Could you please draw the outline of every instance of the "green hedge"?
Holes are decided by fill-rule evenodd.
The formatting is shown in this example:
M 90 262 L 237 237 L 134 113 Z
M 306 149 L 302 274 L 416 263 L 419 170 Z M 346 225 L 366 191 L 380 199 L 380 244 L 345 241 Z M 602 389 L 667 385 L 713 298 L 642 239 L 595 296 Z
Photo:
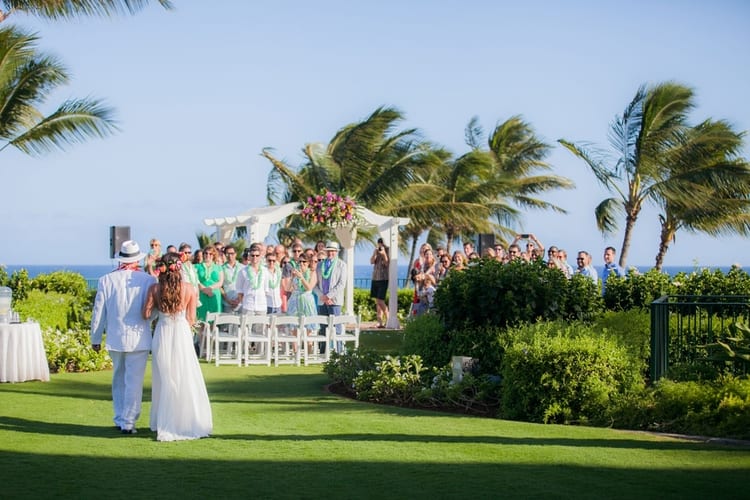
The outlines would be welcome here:
M 483 259 L 461 272 L 449 273 L 436 290 L 435 303 L 438 314 L 442 317 L 448 330 L 488 325 L 503 327 L 544 320 L 567 319 L 593 319 L 601 313 L 603 304 L 598 286 L 585 276 L 575 275 L 568 280 L 560 270 L 548 268 L 542 261 L 529 262 L 516 261 L 506 264 L 487 259 Z
M 354 312 L 361 315 L 362 321 L 375 321 L 376 317 L 375 300 L 370 297 L 370 291 L 363 289 L 354 289 L 353 294 Z M 397 312 L 400 322 L 406 319 L 412 302 L 414 289 L 398 289 L 398 307 Z
M 507 344 L 502 362 L 502 396 L 501 415 L 506 418 L 535 422 L 554 423 L 590 422 L 605 423 L 612 403 L 621 394 L 628 393 L 643 386 L 643 375 L 639 365 L 615 339 L 605 337 L 591 327 L 580 324 L 568 326 L 561 323 L 545 323 L 525 327 L 511 331 L 505 340 Z
M 750 439 L 750 379 L 728 376 L 712 381 L 697 381 L 677 382 L 666 379 L 662 379 L 653 386 L 631 394 L 621 400 L 613 412 L 613 425 L 619 428 L 636 429 L 694 435 L 744 439 Z

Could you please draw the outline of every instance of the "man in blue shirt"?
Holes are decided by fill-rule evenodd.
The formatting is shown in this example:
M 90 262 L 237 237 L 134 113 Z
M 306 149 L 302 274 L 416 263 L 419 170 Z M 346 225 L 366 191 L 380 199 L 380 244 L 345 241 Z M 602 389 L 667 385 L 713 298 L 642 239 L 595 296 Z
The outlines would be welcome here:
M 605 249 L 603 258 L 605 263 L 602 279 L 602 295 L 604 295 L 606 288 L 606 284 L 608 277 L 612 274 L 618 277 L 625 277 L 625 272 L 615 261 L 616 252 L 614 247 L 609 246 Z

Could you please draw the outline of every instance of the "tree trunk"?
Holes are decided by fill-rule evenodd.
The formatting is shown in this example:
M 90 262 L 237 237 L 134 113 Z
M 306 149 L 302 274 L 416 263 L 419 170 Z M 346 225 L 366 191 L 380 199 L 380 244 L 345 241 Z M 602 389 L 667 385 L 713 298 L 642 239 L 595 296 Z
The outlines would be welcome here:
M 637 219 L 637 214 L 633 215 L 628 214 L 626 219 L 626 223 L 622 246 L 619 259 L 619 264 L 621 268 L 626 269 L 627 256 L 628 254 L 632 233 L 635 223 Z
M 656 270 L 661 271 L 665 255 L 668 250 L 670 242 L 673 242 L 676 229 L 672 225 L 667 222 L 662 222 L 661 226 L 659 250 L 655 260 L 655 266 Z
M 451 251 L 452 243 L 454 239 L 454 233 L 451 231 L 446 231 L 446 253 L 451 256 Z

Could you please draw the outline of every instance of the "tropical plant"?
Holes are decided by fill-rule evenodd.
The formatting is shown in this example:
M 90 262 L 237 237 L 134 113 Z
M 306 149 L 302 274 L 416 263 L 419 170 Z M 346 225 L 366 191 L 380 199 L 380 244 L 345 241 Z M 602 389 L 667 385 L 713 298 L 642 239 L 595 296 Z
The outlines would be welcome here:
M 55 89 L 68 81 L 69 77 L 64 67 L 55 59 L 38 52 L 35 47 L 37 37 L 12 26 L 0 29 L 0 140 L 6 141 L 0 150 L 12 146 L 29 155 L 38 155 L 55 149 L 63 150 L 66 145 L 82 142 L 93 137 L 105 137 L 113 133 L 117 128 L 112 118 L 112 110 L 97 100 L 89 98 L 68 100 L 62 103 L 58 109 L 46 117 L 38 107 Z
M 659 216 L 661 227 L 659 249 L 656 257 L 655 268 L 660 270 L 666 253 L 678 230 L 683 229 L 693 232 L 702 232 L 715 236 L 732 233 L 746 235 L 750 233 L 750 164 L 738 155 L 743 145 L 743 133 L 736 133 L 727 122 L 707 120 L 677 136 L 674 144 L 665 155 L 664 169 L 670 177 L 669 182 L 665 182 L 660 196 L 656 200 L 663 210 Z
M 66 19 L 83 16 L 96 16 L 105 17 L 127 13 L 134 14 L 142 9 L 151 2 L 147 0 L 48 0 L 1 0 L 0 5 L 0 23 L 12 14 L 19 12 L 50 19 Z M 170 0 L 157 0 L 160 5 L 168 10 L 174 8 Z
M 268 199 L 271 204 L 302 202 L 325 190 L 354 199 L 360 205 L 381 214 L 429 220 L 446 209 L 434 200 L 442 198 L 440 189 L 423 181 L 431 169 L 442 162 L 447 153 L 419 139 L 416 129 L 394 130 L 403 117 L 397 109 L 380 107 L 363 121 L 348 125 L 339 130 L 327 145 L 318 143 L 308 144 L 304 147 L 305 161 L 300 167 L 294 167 L 275 157 L 267 147 L 262 154 L 273 164 L 268 179 Z M 287 218 L 286 226 L 279 231 L 280 238 L 287 238 L 303 233 L 307 240 L 325 239 L 333 231 L 325 225 L 307 223 L 300 215 Z
M 597 227 L 604 233 L 614 232 L 618 227 L 615 217 L 623 211 L 625 215 L 625 227 L 619 262 L 621 267 L 625 267 L 633 229 L 643 206 L 649 198 L 659 198 L 672 178 L 663 171 L 665 152 L 670 148 L 675 137 L 688 127 L 685 123 L 686 115 L 693 107 L 693 91 L 687 87 L 670 82 L 648 88 L 641 86 L 621 117 L 617 117 L 610 130 L 610 143 L 617 156 L 612 165 L 609 155 L 563 139 L 557 141 L 586 163 L 599 181 L 615 196 L 603 200 L 595 209 Z
M 531 126 L 517 115 L 497 125 L 487 139 L 487 147 L 483 148 L 484 135 L 476 117 L 471 120 L 465 129 L 466 143 L 472 150 L 454 160 L 444 162 L 432 182 L 446 190 L 442 201 L 448 206 L 460 205 L 463 210 L 469 209 L 468 217 L 456 217 L 457 210 L 449 211 L 448 216 L 438 220 L 445 233 L 447 249 L 450 253 L 452 243 L 456 237 L 465 238 L 473 234 L 491 232 L 506 236 L 517 233 L 510 226 L 519 221 L 521 214 L 516 207 L 548 209 L 563 213 L 564 209 L 534 197 L 539 193 L 558 188 L 570 189 L 574 186 L 570 180 L 556 175 L 535 175 L 535 171 L 551 169 L 550 165 L 544 161 L 551 148 L 536 136 Z

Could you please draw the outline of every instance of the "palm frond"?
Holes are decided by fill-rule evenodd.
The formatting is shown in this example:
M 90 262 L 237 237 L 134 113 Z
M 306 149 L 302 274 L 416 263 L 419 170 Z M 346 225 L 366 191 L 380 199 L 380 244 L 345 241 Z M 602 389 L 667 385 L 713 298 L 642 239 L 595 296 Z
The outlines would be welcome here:
M 106 137 L 119 130 L 113 117 L 113 110 L 96 100 L 90 99 L 66 101 L 57 110 L 23 133 L 17 136 L 8 143 L 27 154 L 38 155 L 54 149 L 65 150 L 65 146 L 72 143 L 81 143 L 92 137 Z
M 40 17 L 51 19 L 67 19 L 84 16 L 109 17 L 115 15 L 134 14 L 140 11 L 152 2 L 147 0 L 38 0 L 3 0 L 2 3 L 4 12 L 19 11 Z M 158 0 L 159 4 L 168 11 L 175 7 L 170 0 Z
M 615 216 L 618 213 L 623 213 L 623 208 L 622 201 L 615 198 L 608 198 L 599 203 L 595 209 L 595 216 L 597 227 L 603 234 L 611 233 L 617 230 L 618 226 Z

